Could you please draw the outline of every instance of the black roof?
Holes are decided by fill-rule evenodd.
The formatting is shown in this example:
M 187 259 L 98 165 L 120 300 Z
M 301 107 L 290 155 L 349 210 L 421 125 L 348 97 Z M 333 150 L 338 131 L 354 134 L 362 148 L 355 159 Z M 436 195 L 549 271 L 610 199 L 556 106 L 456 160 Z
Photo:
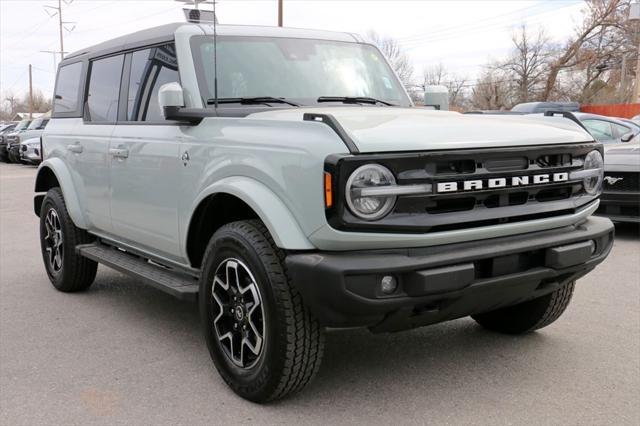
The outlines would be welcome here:
M 179 23 L 172 23 L 146 29 L 109 40 L 104 42 L 72 53 L 66 56 L 64 60 L 61 64 L 62 65 L 84 59 L 88 57 L 94 57 L 106 55 L 123 50 L 133 49 L 140 46 L 173 40 L 175 31 L 180 27 L 189 24 L 184 21 Z

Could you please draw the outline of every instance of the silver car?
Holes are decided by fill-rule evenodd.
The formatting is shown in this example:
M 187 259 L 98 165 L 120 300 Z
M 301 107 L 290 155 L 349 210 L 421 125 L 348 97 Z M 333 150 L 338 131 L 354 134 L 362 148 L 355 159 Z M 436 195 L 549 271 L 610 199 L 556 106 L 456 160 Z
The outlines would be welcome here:
M 604 144 L 630 142 L 636 135 L 640 134 L 640 125 L 628 120 L 624 120 L 611 117 L 587 113 L 580 113 L 576 112 L 574 114 L 590 132 L 596 140 Z
M 617 222 L 640 222 L 640 142 L 636 139 L 628 143 L 605 146 L 605 171 L 603 189 L 600 206 L 596 214 L 606 216 Z

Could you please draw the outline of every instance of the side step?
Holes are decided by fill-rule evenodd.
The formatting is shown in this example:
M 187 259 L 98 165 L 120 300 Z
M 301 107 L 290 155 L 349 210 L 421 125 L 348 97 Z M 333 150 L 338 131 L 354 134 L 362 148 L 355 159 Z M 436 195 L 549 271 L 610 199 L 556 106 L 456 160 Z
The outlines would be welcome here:
M 145 259 L 101 243 L 93 243 L 76 246 L 76 250 L 78 254 L 121 272 L 141 280 L 158 289 L 182 300 L 191 301 L 196 301 L 199 289 L 198 281 L 192 276 L 159 266 Z

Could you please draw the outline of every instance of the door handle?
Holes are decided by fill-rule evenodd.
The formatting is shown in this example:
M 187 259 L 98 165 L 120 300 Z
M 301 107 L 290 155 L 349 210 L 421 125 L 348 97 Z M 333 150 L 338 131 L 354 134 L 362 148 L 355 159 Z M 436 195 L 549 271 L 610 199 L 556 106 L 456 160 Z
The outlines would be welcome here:
M 110 149 L 109 150 L 109 154 L 113 156 L 115 158 L 128 158 L 129 154 L 129 150 L 125 148 L 112 148 Z
M 77 144 L 67 145 L 67 150 L 73 153 L 78 153 L 76 154 L 82 153 L 83 149 L 82 145 L 79 144 L 79 143 L 75 143 Z

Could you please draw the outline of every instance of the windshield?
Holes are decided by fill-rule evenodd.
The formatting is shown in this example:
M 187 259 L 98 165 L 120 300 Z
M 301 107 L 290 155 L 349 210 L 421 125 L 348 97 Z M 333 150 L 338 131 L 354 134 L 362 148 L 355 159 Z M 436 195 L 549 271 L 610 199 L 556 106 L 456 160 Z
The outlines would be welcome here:
M 33 130 L 38 128 L 42 122 L 44 120 L 40 119 L 35 119 L 37 120 L 32 121 L 30 125 L 28 126 L 27 130 Z
M 315 105 L 319 97 L 369 97 L 404 106 L 411 105 L 401 85 L 378 50 L 372 46 L 364 44 L 310 39 L 220 36 L 217 43 L 218 98 L 272 97 L 293 100 L 302 105 Z M 204 101 L 214 98 L 214 50 L 212 37 L 198 36 L 192 38 L 191 44 L 200 87 Z
M 17 125 L 14 130 L 17 131 L 22 130 L 28 127 L 31 122 L 30 120 L 21 120 Z

